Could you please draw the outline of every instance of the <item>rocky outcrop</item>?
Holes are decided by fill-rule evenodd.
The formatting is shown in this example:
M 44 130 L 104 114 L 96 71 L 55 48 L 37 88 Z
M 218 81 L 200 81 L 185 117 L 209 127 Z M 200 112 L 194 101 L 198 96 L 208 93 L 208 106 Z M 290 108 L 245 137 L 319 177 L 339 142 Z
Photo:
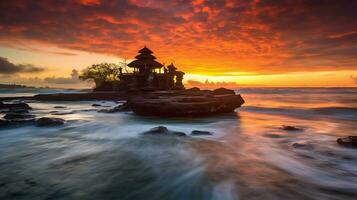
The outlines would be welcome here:
M 172 96 L 159 96 L 156 98 L 148 98 L 138 97 L 130 99 L 128 102 L 131 108 L 135 114 L 142 115 L 154 116 L 171 117 L 194 117 L 207 116 L 225 113 L 229 113 L 234 112 L 235 109 L 241 106 L 244 102 L 243 98 L 239 95 L 233 94 L 225 94 L 223 95 L 217 95 L 205 96 L 201 95 L 197 96 L 182 95 Z
M 65 122 L 66 121 L 60 118 L 55 118 L 43 117 L 38 119 L 37 119 L 35 123 L 37 127 L 38 126 L 54 126 L 63 125 Z
M 7 120 L 0 119 L 0 128 L 4 127 L 8 127 L 6 126 L 10 125 L 9 121 Z
M 208 90 L 201 90 L 198 88 L 192 88 L 187 90 L 134 91 L 132 92 L 91 92 L 87 93 L 57 94 L 43 94 L 32 97 L 33 100 L 44 100 L 48 101 L 52 100 L 59 101 L 75 101 L 98 100 L 112 100 L 119 101 L 126 100 L 128 103 L 109 109 L 102 109 L 98 111 L 109 113 L 125 111 L 133 111 L 135 114 L 142 115 L 168 117 L 201 117 L 215 115 L 225 113 L 232 113 L 237 108 L 241 106 L 244 102 L 243 98 L 232 90 L 221 88 L 212 91 Z M 30 109 L 27 104 L 18 104 L 17 106 Z M 94 107 L 99 107 L 99 104 L 93 104 Z M 5 106 L 4 104 L 0 104 L 0 108 Z
M 18 120 L 27 119 L 31 119 L 35 118 L 35 115 L 24 113 L 8 113 L 2 118 L 9 120 Z
M 157 126 L 159 127 L 155 127 L 151 129 L 150 130 L 143 133 L 141 134 L 146 135 L 157 135 L 174 136 L 186 136 L 186 134 L 182 132 L 172 131 L 167 128 L 168 127 L 161 126 Z
M 35 122 L 35 118 L 26 118 L 20 119 L 22 118 L 19 118 L 15 119 L 0 119 L 0 128 L 4 128 L 12 126 L 18 126 L 31 125 Z
M 63 109 L 68 107 L 65 106 L 55 106 L 52 108 L 59 109 Z
M 346 147 L 353 147 L 357 148 L 357 136 L 347 136 L 349 137 L 342 138 L 338 138 L 337 141 L 338 144 Z
M 305 143 L 294 143 L 292 146 L 297 149 L 306 150 L 313 150 L 314 148 L 315 147 L 311 144 Z
M 213 135 L 211 132 L 207 131 L 193 130 L 191 133 L 192 136 L 202 136 L 209 135 Z
M 108 113 L 123 112 L 130 111 L 131 109 L 129 105 L 129 103 L 126 103 L 119 105 L 109 109 L 103 109 L 97 111 L 99 112 Z
M 287 125 L 283 125 L 282 128 L 283 130 L 288 131 L 303 131 L 303 129 L 298 127 Z
M 0 102 L 0 110 L 5 110 L 3 109 L 11 110 L 9 109 L 14 110 L 30 110 L 31 108 L 28 104 L 24 103 L 11 103 L 7 104 Z
M 101 100 L 125 100 L 128 95 L 127 93 L 123 92 L 90 92 L 86 93 L 67 93 L 47 94 L 43 94 L 35 95 L 35 96 L 31 98 L 35 100 L 56 101 L 80 101 Z
M 210 92 L 212 95 L 223 95 L 230 94 L 234 94 L 236 93 L 232 90 L 231 90 L 224 88 L 219 88 L 217 89 L 216 89 Z

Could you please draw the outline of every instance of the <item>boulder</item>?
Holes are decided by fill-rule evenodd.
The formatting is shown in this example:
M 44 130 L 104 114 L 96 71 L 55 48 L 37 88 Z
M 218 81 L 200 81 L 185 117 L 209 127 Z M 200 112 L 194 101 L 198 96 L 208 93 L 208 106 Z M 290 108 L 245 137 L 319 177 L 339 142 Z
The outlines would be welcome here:
M 234 94 L 236 93 L 232 90 L 224 88 L 220 88 L 216 89 L 212 91 L 211 90 L 211 94 L 216 95 L 225 95 L 230 94 Z
M 51 111 L 50 114 L 55 115 L 66 115 L 73 114 L 76 112 L 74 111 Z
M 31 114 L 25 113 L 8 113 L 2 118 L 9 120 L 15 120 L 30 119 L 34 119 L 35 117 L 36 116 Z
M 20 114 L 29 113 L 29 111 L 25 109 L 11 109 L 7 112 L 11 113 L 15 113 Z
M 123 112 L 130 111 L 131 109 L 129 105 L 129 103 L 125 103 L 120 105 L 113 107 L 115 108 L 107 109 L 103 109 L 97 111 L 99 112 L 108 113 Z
M 294 143 L 292 146 L 297 149 L 308 150 L 313 150 L 314 148 L 315 147 L 311 144 L 305 143 Z
M 207 131 L 193 130 L 191 133 L 191 135 L 196 136 L 211 135 L 213 135 L 211 132 Z
M 186 136 L 186 134 L 182 132 L 172 131 L 163 126 L 157 126 L 159 127 L 155 127 L 151 129 L 150 130 L 143 133 L 141 134 L 146 135 L 158 135 L 175 136 Z
M 19 126 L 26 125 L 30 125 L 34 123 L 35 121 L 35 119 L 33 118 L 29 118 L 25 119 L 27 118 L 22 119 L 18 118 L 16 119 L 7 120 L 0 119 L 0 128 L 3 128 L 9 126 L 16 126 L 21 125 Z
M 11 103 L 7 104 L 1 103 L 0 105 L 0 109 L 11 109 L 15 110 L 13 109 L 24 110 L 30 110 L 31 108 L 28 104 L 24 103 Z
M 283 125 L 282 128 L 283 130 L 290 131 L 303 131 L 303 129 L 298 127 L 287 125 Z
M 244 102 L 243 98 L 239 95 L 231 94 L 226 95 L 214 95 L 210 97 L 206 96 L 191 96 L 187 95 L 173 96 L 169 96 L 161 97 L 158 99 L 150 99 L 141 97 L 133 98 L 129 100 L 129 104 L 134 113 L 140 115 L 152 116 L 171 117 L 198 117 L 207 116 L 225 113 L 232 113 L 237 108 L 241 106 Z
M 102 105 L 98 104 L 92 104 L 92 107 L 100 107 Z
M 343 146 L 348 147 L 357 147 L 357 136 L 350 136 L 343 138 L 339 138 L 337 139 L 337 143 Z
M 0 128 L 8 126 L 10 124 L 8 120 L 6 120 L 0 119 Z
M 200 88 L 196 87 L 192 87 L 192 88 L 187 89 L 184 91 L 191 92 L 195 92 L 200 91 Z
M 66 106 L 54 106 L 53 108 L 59 109 L 68 108 Z
M 36 120 L 36 125 L 39 126 L 52 126 L 63 125 L 65 122 L 65 120 L 60 118 L 55 118 L 43 117 Z

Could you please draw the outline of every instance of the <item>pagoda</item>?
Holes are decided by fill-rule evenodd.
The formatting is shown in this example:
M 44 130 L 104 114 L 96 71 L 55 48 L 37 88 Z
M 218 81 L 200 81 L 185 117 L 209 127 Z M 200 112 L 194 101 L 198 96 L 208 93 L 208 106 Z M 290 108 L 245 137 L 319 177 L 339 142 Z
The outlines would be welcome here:
M 155 69 L 160 69 L 164 66 L 162 64 L 156 61 L 156 57 L 152 55 L 153 53 L 150 49 L 145 46 L 145 47 L 138 51 L 139 54 L 135 57 L 136 59 L 130 63 L 129 62 L 128 67 L 134 68 L 134 72 L 145 73 L 147 74 L 155 71 Z
M 120 69 L 120 73 L 118 77 L 119 81 L 115 84 L 114 88 L 119 91 L 124 90 L 132 90 L 136 91 L 141 90 L 177 90 L 184 89 L 184 85 L 182 83 L 183 77 L 185 73 L 177 70 L 173 63 L 172 63 L 166 67 L 162 64 L 158 62 L 150 49 L 145 46 L 145 47 L 139 50 L 137 55 L 134 60 L 127 65 L 128 67 L 133 68 L 133 71 L 129 73 L 122 73 L 122 68 Z

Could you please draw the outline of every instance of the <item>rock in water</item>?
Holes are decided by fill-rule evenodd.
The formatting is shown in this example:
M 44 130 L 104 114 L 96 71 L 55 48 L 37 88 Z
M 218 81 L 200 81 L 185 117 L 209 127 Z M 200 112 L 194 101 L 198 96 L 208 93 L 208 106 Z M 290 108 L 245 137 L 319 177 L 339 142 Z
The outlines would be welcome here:
M 193 130 L 191 133 L 191 135 L 196 136 L 209 135 L 213 135 L 211 132 L 207 131 Z
M 159 127 L 155 127 L 151 129 L 150 130 L 143 133 L 141 134 L 148 135 L 164 135 L 171 136 L 169 135 L 174 136 L 186 136 L 186 134 L 182 132 L 172 131 L 171 131 L 165 127 L 163 126 L 157 126 Z
M 192 87 L 192 88 L 185 90 L 188 92 L 196 92 L 200 91 L 200 88 L 196 87 Z
M 345 138 L 339 138 L 337 139 L 337 143 L 343 146 L 348 147 L 357 147 L 357 136 L 349 136 Z
M 287 125 L 283 125 L 282 128 L 283 130 L 290 131 L 302 131 L 303 129 L 293 126 Z
M 102 105 L 98 104 L 92 104 L 92 107 L 100 107 Z
M 14 103 L 8 104 L 0 103 L 0 109 L 15 109 L 24 110 L 28 110 L 32 109 L 28 104 L 24 103 Z
M 63 125 L 65 122 L 66 121 L 60 118 L 55 118 L 43 117 L 36 120 L 36 125 L 39 126 L 52 126 Z
M 11 120 L 16 120 L 27 119 L 31 119 L 35 118 L 35 115 L 24 113 L 7 113 L 6 115 L 5 113 L 4 119 Z
M 297 149 L 308 150 L 313 150 L 314 148 L 315 147 L 311 144 L 305 143 L 294 143 L 292 146 Z
M 110 113 L 121 112 L 130 111 L 130 107 L 128 103 L 124 103 L 124 104 L 113 107 L 115 108 L 107 109 L 102 109 L 97 112 Z
M 59 109 L 66 108 L 68 107 L 64 106 L 54 106 L 53 108 Z
M 8 126 L 10 124 L 8 120 L 4 120 L 0 119 L 0 128 Z
M 171 117 L 198 117 L 207 116 L 225 113 L 229 113 L 234 112 L 235 109 L 241 106 L 244 102 L 243 98 L 239 95 L 231 94 L 224 95 L 200 96 L 177 95 L 179 96 L 166 96 L 160 97 L 156 99 L 139 97 L 133 98 L 129 101 L 130 107 L 135 114 L 142 115 L 152 116 Z
M 212 91 L 211 90 L 211 94 L 216 95 L 223 95 L 230 94 L 234 94 L 236 93 L 232 90 L 231 90 L 224 88 L 219 88 L 217 89 L 216 89 Z

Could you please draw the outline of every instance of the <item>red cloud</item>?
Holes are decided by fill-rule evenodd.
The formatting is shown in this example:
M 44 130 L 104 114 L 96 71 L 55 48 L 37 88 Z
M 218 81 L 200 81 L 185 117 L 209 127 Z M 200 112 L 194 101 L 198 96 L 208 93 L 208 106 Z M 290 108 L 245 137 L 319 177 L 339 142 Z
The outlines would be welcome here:
M 61 47 L 102 53 L 132 58 L 139 47 L 146 45 L 153 49 L 162 62 L 169 62 L 174 61 L 185 71 L 193 73 L 214 73 L 242 71 L 246 72 L 269 73 L 279 73 L 295 71 L 307 71 L 353 69 L 357 69 L 357 34 L 356 14 L 357 2 L 348 0 L 332 1 L 327 0 L 319 1 L 301 0 L 295 1 L 283 0 L 279 1 L 263 0 L 219 0 L 215 1 L 195 0 L 145 0 L 134 0 L 102 1 L 96 0 L 60 1 L 62 2 L 42 0 L 32 1 L 0 1 L 0 42 L 5 43 L 16 40 L 32 40 L 54 44 Z

